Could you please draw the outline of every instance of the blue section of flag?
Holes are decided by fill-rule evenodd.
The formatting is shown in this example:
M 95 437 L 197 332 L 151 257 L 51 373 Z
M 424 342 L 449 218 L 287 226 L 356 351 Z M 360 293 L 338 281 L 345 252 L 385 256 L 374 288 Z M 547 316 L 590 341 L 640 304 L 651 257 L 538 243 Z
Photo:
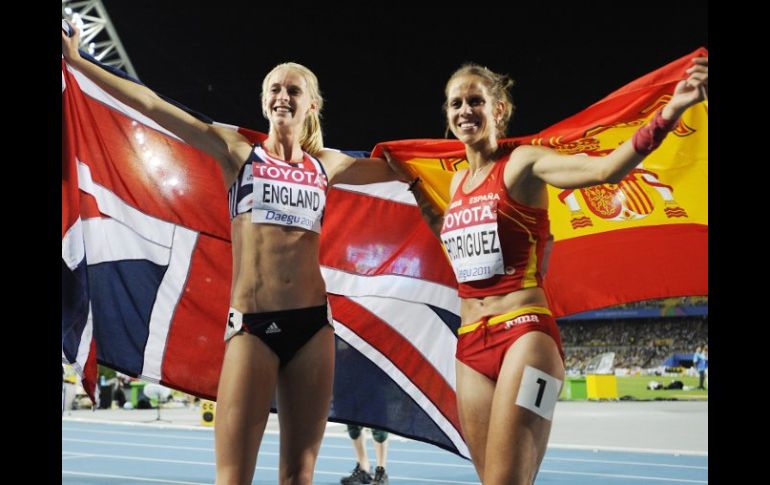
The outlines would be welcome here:
M 452 333 L 456 335 L 461 322 L 460 316 L 454 313 L 439 307 L 427 304 L 427 306 L 443 321 L 452 332 Z
M 97 350 L 97 359 L 102 362 L 106 362 L 132 375 L 139 375 L 142 370 L 145 346 L 149 335 L 149 325 L 151 314 L 163 276 L 167 267 L 158 265 L 146 260 L 131 260 L 108 262 L 89 266 L 90 292 L 94 323 L 94 335 L 98 343 Z
M 457 454 L 456 448 L 446 435 L 414 400 L 380 368 L 360 352 L 339 337 L 335 336 L 336 345 L 334 387 L 329 417 L 333 421 L 356 424 L 392 432 L 404 436 L 432 443 Z
M 88 314 L 88 295 L 86 267 L 85 258 L 78 266 L 71 270 L 62 259 L 61 267 L 62 301 L 62 349 L 65 356 L 70 362 L 75 362 L 79 344 L 86 325 Z

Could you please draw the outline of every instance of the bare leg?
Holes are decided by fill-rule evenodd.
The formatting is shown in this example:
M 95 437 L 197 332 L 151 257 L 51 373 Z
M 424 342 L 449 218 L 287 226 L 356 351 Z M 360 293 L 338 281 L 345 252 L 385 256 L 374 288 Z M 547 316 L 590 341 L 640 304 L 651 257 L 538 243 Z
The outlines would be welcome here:
M 312 483 L 314 467 L 320 447 L 327 421 L 332 391 L 334 364 L 334 332 L 330 326 L 324 326 L 297 353 L 281 371 L 279 377 L 277 402 L 280 427 L 280 460 L 279 481 L 280 485 L 304 485 Z
M 215 437 L 217 485 L 226 485 L 251 483 L 256 465 L 257 455 L 268 417 L 272 398 L 275 390 L 278 370 L 278 358 L 258 337 L 243 333 L 233 337 L 227 344 L 217 393 L 217 403 L 215 427 Z
M 364 471 L 369 472 L 370 470 L 370 465 L 367 453 L 365 447 L 365 434 L 363 430 L 360 434 L 356 439 L 352 440 L 353 446 L 356 454 L 357 462 Z
M 374 441 L 374 446 L 376 457 L 376 462 L 378 467 L 386 468 L 387 457 L 388 439 L 381 443 Z
M 483 477 L 488 429 L 494 391 L 494 382 L 485 376 L 459 361 L 456 361 L 456 375 L 458 407 L 460 422 L 464 438 L 468 446 L 474 466 L 480 479 L 484 481 Z
M 519 390 L 523 372 L 526 366 L 530 366 L 562 381 L 564 377 L 564 367 L 556 345 L 552 338 L 544 333 L 535 331 L 526 334 L 517 340 L 507 351 L 496 386 L 489 423 L 484 470 L 484 485 L 504 484 L 527 485 L 532 484 L 545 452 L 552 422 L 531 411 L 515 404 Z

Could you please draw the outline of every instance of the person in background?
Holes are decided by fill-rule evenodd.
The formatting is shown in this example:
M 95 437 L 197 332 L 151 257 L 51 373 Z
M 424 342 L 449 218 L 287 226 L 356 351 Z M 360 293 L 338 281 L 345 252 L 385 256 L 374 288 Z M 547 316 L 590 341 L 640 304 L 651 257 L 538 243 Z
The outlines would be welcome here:
M 697 389 L 705 390 L 706 389 L 704 385 L 705 381 L 706 373 L 708 365 L 707 346 L 700 347 L 699 345 L 693 355 L 693 366 L 698 373 L 699 379 L 699 383 Z
M 370 472 L 370 465 L 368 456 L 366 450 L 366 441 L 362 426 L 348 424 L 347 427 L 348 434 L 352 440 L 357 460 L 357 464 L 350 475 L 341 479 L 340 482 L 343 485 L 357 485 L 362 484 L 383 485 L 387 485 L 389 482 L 388 476 L 385 470 L 387 458 L 388 436 L 388 432 L 371 428 L 376 458 L 376 466 L 374 476 Z

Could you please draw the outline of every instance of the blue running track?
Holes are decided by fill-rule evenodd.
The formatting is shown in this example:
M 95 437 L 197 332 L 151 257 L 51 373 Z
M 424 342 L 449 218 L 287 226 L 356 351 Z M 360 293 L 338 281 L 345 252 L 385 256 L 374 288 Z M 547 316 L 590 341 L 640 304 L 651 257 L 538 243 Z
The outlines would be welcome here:
M 193 429 L 70 421 L 62 421 L 62 485 L 180 484 L 213 484 L 215 475 L 213 430 L 207 428 Z M 562 485 L 629 484 L 707 484 L 707 456 L 553 448 L 548 448 L 536 485 L 558 484 Z M 479 484 L 471 463 L 455 455 L 430 445 L 396 438 L 390 440 L 387 470 L 392 484 Z M 338 484 L 341 477 L 348 474 L 356 463 L 350 440 L 344 435 L 333 436 L 327 435 L 322 443 L 314 479 L 315 484 Z M 266 433 L 261 447 L 253 484 L 277 484 L 278 451 L 278 435 Z M 369 442 L 370 461 L 374 463 L 373 451 Z

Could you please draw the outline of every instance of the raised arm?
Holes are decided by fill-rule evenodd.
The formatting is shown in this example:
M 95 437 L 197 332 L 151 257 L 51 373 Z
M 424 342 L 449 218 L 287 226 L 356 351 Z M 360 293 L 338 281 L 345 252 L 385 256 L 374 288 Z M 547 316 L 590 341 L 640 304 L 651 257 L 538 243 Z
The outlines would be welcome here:
M 639 129 L 632 139 L 627 141 L 605 157 L 589 157 L 582 155 L 562 155 L 554 150 L 542 147 L 524 146 L 517 148 L 512 155 L 512 161 L 517 158 L 519 163 L 526 166 L 531 164 L 531 174 L 546 183 L 563 189 L 584 187 L 606 183 L 618 183 L 651 152 L 662 142 L 666 135 L 675 125 L 678 119 L 687 108 L 707 98 L 708 72 L 708 58 L 695 58 L 692 65 L 687 71 L 688 76 L 677 84 L 671 100 L 657 113 L 651 122 Z
M 62 53 L 68 63 L 118 100 L 135 109 L 178 136 L 187 143 L 209 154 L 218 161 L 223 172 L 226 185 L 232 182 L 251 147 L 245 137 L 233 130 L 204 123 L 181 109 L 165 101 L 147 87 L 119 77 L 82 58 L 78 50 L 80 30 L 70 24 L 75 33 L 70 37 L 62 30 Z

